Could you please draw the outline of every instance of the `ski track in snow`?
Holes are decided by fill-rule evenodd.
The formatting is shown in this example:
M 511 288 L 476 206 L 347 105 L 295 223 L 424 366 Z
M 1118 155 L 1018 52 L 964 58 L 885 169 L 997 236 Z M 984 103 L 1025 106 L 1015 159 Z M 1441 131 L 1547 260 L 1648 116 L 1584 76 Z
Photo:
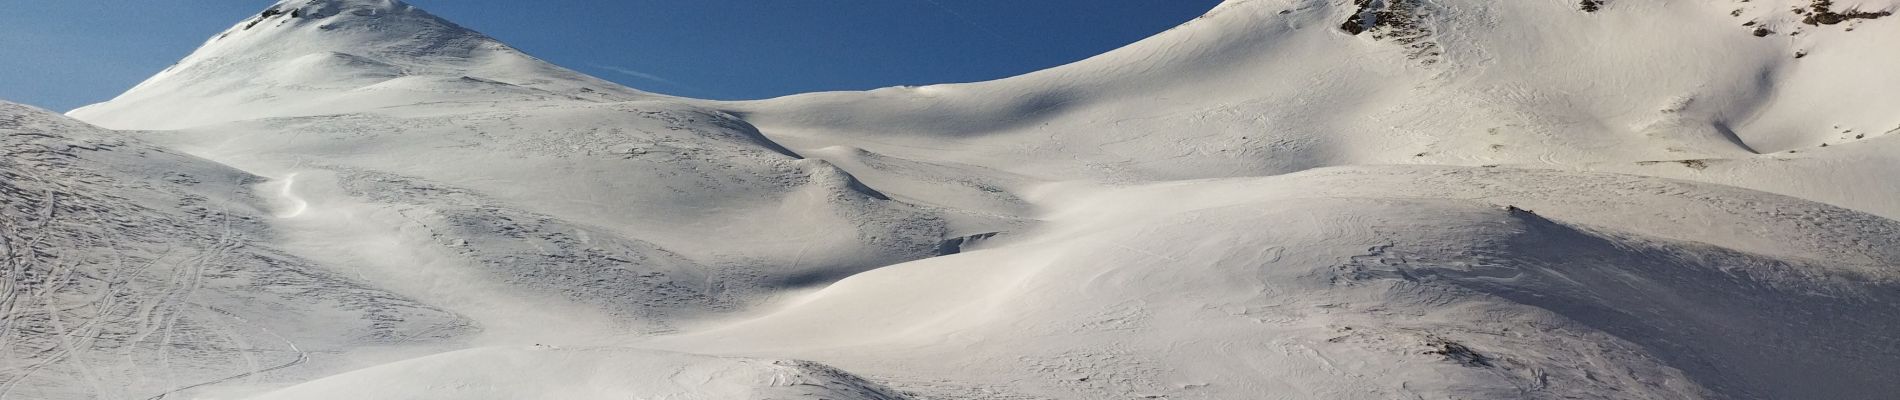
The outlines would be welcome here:
M 294 218 L 304 213 L 308 208 L 308 202 L 304 200 L 296 195 L 296 173 L 289 173 L 273 185 L 278 185 L 278 196 L 281 200 L 286 201 L 288 205 L 282 210 L 275 215 L 280 218 Z

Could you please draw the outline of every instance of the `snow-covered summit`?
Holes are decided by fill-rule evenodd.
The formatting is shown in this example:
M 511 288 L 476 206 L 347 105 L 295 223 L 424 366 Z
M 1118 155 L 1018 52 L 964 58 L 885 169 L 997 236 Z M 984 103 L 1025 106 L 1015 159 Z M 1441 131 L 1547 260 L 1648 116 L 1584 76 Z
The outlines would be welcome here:
M 446 101 L 473 103 L 490 101 L 539 99 L 591 102 L 642 99 L 651 95 L 549 64 L 491 38 L 396 0 L 285 0 L 211 38 L 194 53 L 113 100 L 72 111 L 71 115 L 109 128 L 172 129 L 257 118 L 330 114 L 370 110 L 380 107 Z

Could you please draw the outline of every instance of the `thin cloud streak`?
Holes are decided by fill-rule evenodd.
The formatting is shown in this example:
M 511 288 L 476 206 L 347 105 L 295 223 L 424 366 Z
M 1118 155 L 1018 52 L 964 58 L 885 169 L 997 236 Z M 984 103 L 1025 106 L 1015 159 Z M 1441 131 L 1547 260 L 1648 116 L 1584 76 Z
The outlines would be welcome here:
M 618 66 L 595 64 L 591 64 L 596 68 L 613 72 L 644 80 L 679 88 L 703 92 L 705 90 L 669 79 L 653 74 Z

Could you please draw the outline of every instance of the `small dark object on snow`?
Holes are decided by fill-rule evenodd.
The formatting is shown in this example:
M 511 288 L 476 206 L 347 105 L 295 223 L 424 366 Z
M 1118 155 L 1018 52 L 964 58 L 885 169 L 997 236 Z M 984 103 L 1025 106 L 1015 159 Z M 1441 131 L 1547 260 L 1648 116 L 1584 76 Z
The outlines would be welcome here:
M 1580 7 L 1582 11 L 1589 12 L 1596 12 L 1600 10 L 1607 0 L 1581 0 Z
M 1467 367 L 1489 367 L 1493 366 L 1490 358 L 1462 344 L 1445 340 L 1436 340 L 1432 345 L 1435 349 L 1425 353 L 1442 355 Z

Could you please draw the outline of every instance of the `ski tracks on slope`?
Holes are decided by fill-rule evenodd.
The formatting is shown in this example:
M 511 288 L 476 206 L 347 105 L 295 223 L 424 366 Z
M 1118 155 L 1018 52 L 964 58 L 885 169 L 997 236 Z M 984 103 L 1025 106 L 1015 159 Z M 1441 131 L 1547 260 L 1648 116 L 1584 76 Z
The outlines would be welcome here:
M 248 354 L 255 350 L 239 348 L 235 350 L 241 354 L 245 354 L 245 358 L 251 369 L 249 371 L 172 389 L 148 398 L 146 400 L 161 400 L 175 394 L 198 388 L 230 382 L 301 365 L 309 361 L 309 352 L 302 349 L 292 341 L 262 326 L 256 326 L 259 330 L 281 341 L 290 352 L 295 353 L 296 358 L 290 361 L 260 369 L 254 358 Z M 231 312 L 207 305 L 202 307 L 208 310 L 225 316 L 241 323 L 250 324 L 247 320 Z M 235 340 L 237 336 L 231 336 Z

